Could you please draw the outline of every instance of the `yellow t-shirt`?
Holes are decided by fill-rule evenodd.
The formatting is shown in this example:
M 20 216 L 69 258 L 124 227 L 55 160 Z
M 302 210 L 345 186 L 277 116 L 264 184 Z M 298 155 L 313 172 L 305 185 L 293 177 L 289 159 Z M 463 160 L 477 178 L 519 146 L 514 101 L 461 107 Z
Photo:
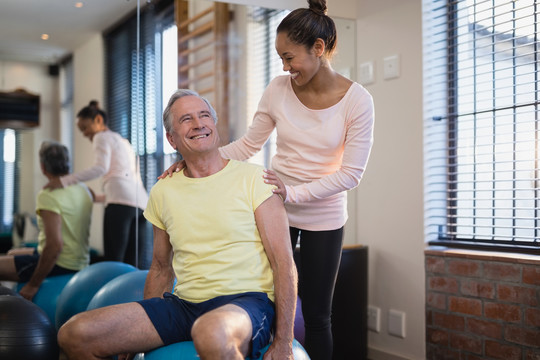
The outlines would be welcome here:
M 43 221 L 40 215 L 40 211 L 47 210 L 59 214 L 62 220 L 62 229 L 61 229 L 63 245 L 62 250 L 58 257 L 56 264 L 64 268 L 72 270 L 81 270 L 89 264 L 89 238 L 90 226 L 93 202 L 89 190 L 85 184 L 80 183 L 65 188 L 53 190 L 42 190 L 38 193 L 36 211 L 39 231 L 38 240 L 38 253 L 41 254 L 46 240 Z
M 263 169 L 256 165 L 230 160 L 222 170 L 210 176 L 202 178 L 190 178 L 179 172 L 158 182 L 151 190 L 147 207 L 144 214 L 148 221 L 168 233 L 173 250 L 173 266 L 177 281 L 174 293 L 182 299 L 193 302 L 202 302 L 218 296 L 254 291 L 267 293 L 270 299 L 274 300 L 273 285 L 273 274 L 255 222 L 255 209 L 272 195 L 272 186 L 263 182 Z

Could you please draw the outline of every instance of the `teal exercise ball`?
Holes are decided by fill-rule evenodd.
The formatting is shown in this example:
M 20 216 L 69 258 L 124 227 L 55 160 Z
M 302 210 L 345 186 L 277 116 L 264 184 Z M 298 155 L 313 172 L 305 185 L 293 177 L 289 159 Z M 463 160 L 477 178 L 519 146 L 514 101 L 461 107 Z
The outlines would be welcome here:
M 185 341 L 183 342 L 175 343 L 170 345 L 161 347 L 145 353 L 136 354 L 138 355 L 133 360 L 198 360 L 200 359 L 196 351 L 192 341 Z M 299 342 L 293 339 L 293 354 L 295 360 L 308 360 L 310 359 L 305 350 Z M 261 352 L 260 357 L 252 360 L 262 360 L 264 354 L 268 348 L 267 345 Z
M 148 270 L 140 270 L 123 274 L 113 279 L 103 286 L 92 298 L 88 305 L 87 310 L 90 310 L 107 306 L 142 300 L 144 292 L 144 287 Z
M 40 286 L 38 291 L 32 300 L 32 302 L 41 308 L 49 318 L 54 325 L 58 300 L 60 295 L 67 283 L 71 280 L 75 273 L 62 275 L 51 276 L 44 279 Z M 18 293 L 26 283 L 17 283 L 16 290 Z
M 57 330 L 70 318 L 75 315 L 86 310 L 90 301 L 97 292 L 107 283 L 111 280 L 125 273 L 137 271 L 137 268 L 129 264 L 113 261 L 105 261 L 92 264 L 75 274 L 66 285 L 58 298 L 56 315 L 55 320 Z

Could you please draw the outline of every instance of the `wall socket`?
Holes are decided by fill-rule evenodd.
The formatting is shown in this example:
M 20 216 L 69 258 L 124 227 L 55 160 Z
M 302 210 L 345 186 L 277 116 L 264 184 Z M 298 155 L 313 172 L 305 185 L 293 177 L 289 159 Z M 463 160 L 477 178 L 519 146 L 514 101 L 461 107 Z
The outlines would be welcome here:
M 391 335 L 402 338 L 405 338 L 405 313 L 401 311 L 390 309 L 388 313 L 388 333 Z
M 379 333 L 380 331 L 380 317 L 381 309 L 378 307 L 373 306 L 369 305 L 368 307 L 367 316 L 368 329 L 374 332 Z

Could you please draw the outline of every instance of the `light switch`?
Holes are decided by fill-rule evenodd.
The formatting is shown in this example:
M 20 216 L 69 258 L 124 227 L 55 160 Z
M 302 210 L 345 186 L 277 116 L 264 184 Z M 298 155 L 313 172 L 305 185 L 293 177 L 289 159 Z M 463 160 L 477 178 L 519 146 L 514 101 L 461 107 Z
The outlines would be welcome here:
M 360 84 L 365 85 L 370 84 L 374 82 L 374 73 L 373 68 L 374 66 L 372 61 L 368 61 L 368 62 L 361 63 L 359 66 L 359 82 Z
M 389 56 L 384 58 L 383 61 L 383 78 L 386 79 L 391 79 L 396 78 L 400 76 L 400 71 L 399 56 L 397 55 L 392 55 L 394 56 Z

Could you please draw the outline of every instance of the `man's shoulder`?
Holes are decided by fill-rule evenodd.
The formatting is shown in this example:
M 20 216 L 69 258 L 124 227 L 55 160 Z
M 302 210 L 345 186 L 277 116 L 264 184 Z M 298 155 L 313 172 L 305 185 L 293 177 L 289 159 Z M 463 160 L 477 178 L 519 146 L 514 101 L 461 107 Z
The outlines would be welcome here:
M 265 168 L 260 165 L 243 161 L 240 161 L 232 159 L 230 161 L 231 169 L 235 171 L 239 171 L 252 174 L 255 173 L 262 173 L 264 169 Z

